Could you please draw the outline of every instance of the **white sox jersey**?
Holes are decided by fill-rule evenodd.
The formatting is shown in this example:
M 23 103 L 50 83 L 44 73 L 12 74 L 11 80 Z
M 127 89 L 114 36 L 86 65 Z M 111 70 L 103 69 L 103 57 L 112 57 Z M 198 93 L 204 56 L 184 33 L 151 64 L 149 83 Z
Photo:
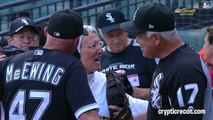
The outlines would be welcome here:
M 151 96 L 148 109 L 148 120 L 213 120 L 213 105 L 211 85 L 211 81 L 208 70 L 197 53 L 191 49 L 188 45 L 185 44 L 176 50 L 165 58 L 160 60 L 159 65 L 158 65 L 153 77 L 153 81 L 150 90 L 150 96 Z M 195 110 L 203 110 L 204 113 L 197 114 Z M 161 110 L 170 110 L 171 114 L 165 114 L 165 112 Z M 189 111 L 193 111 L 190 114 Z
M 74 120 L 80 116 L 84 112 L 98 107 L 94 99 L 87 82 L 87 76 L 84 68 L 80 61 L 75 58 L 70 54 L 65 53 L 57 50 L 38 49 L 36 50 L 27 52 L 13 56 L 0 62 L 0 101 L 2 101 L 5 114 L 4 115 L 6 120 Z

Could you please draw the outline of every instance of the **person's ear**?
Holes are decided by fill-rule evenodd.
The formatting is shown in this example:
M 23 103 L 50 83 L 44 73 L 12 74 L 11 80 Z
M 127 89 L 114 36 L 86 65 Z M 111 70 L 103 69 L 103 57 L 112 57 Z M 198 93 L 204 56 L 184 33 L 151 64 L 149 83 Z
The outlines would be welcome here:
M 158 33 L 153 33 L 153 36 L 152 36 L 154 40 L 156 46 L 158 46 L 160 43 L 160 38 L 159 40 L 160 37 Z
M 10 35 L 9 37 L 8 35 L 7 40 L 8 45 L 10 45 L 13 39 Z

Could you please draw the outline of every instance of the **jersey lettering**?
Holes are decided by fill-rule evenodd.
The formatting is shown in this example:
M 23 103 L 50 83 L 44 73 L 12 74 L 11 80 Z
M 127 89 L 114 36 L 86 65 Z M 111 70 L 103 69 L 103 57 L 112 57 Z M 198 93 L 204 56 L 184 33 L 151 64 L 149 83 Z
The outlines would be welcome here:
M 49 80 L 53 72 L 55 65 L 49 64 L 48 64 L 44 72 L 42 79 L 43 82 L 49 83 Z
M 46 64 L 44 61 L 43 63 L 39 62 L 24 62 L 24 63 L 22 67 L 23 68 L 19 68 L 15 69 L 14 66 L 15 66 L 14 63 L 10 64 L 7 66 L 6 75 L 6 83 L 8 83 L 17 80 L 34 80 L 43 82 L 52 84 L 52 85 L 56 86 L 60 83 L 62 76 L 65 72 L 65 69 L 61 67 L 56 67 L 55 65 L 51 64 Z
M 27 80 L 29 76 L 28 77 L 27 72 L 29 72 L 29 68 L 31 65 L 31 63 L 29 62 L 25 62 L 23 65 L 22 73 L 21 77 L 23 80 Z
M 16 80 L 20 79 L 21 73 L 21 69 L 16 69 L 14 73 L 14 80 Z
M 184 85 L 184 90 L 192 90 L 192 92 L 187 103 L 188 104 L 193 104 L 198 93 L 198 89 L 199 91 L 198 86 L 196 83 L 193 83 L 191 84 Z M 183 92 L 182 87 L 180 87 L 177 92 L 177 96 L 179 107 L 184 107 L 185 106 L 184 102 L 183 98 L 184 100 L 182 92 L 182 90 Z
M 51 91 L 32 90 L 29 91 L 29 96 L 27 99 L 26 91 L 22 89 L 20 89 L 16 94 L 12 102 L 11 103 L 9 110 L 9 119 L 12 120 L 26 120 L 27 116 L 26 118 L 27 114 L 25 113 L 26 109 L 26 101 L 31 99 L 34 100 L 39 100 L 41 101 L 38 105 L 37 109 L 36 109 L 32 118 L 32 120 L 37 120 L 41 119 L 43 114 L 44 114 L 48 107 L 51 102 Z
M 133 70 L 135 69 L 135 64 L 128 64 L 116 63 L 118 64 L 115 63 L 110 65 L 108 65 L 110 66 L 102 70 L 103 73 L 107 73 L 106 72 L 120 69 Z
M 7 66 L 6 75 L 6 83 L 12 80 L 13 78 L 14 64 L 13 62 L 12 64 L 11 64 Z
M 40 66 L 41 62 L 34 62 L 31 67 L 30 78 L 28 79 L 35 80 L 36 80 L 36 76 L 38 75 L 38 70 Z

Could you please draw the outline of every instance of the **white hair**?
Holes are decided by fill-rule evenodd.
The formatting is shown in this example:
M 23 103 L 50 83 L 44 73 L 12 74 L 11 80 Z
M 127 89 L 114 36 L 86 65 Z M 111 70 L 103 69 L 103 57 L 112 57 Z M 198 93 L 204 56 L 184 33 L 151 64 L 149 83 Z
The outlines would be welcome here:
M 97 32 L 96 28 L 90 25 L 85 25 L 83 26 L 84 28 L 88 33 L 88 34 L 91 33 L 97 33 Z M 84 37 L 84 35 L 81 35 L 79 39 L 79 43 L 77 47 L 78 52 L 80 53 L 80 49 L 82 45 Z
M 157 32 L 166 40 L 172 40 L 174 37 L 175 36 L 178 34 L 176 29 L 173 29 L 173 30 L 161 32 Z M 149 39 L 154 33 L 157 33 L 155 32 L 147 31 L 146 34 Z

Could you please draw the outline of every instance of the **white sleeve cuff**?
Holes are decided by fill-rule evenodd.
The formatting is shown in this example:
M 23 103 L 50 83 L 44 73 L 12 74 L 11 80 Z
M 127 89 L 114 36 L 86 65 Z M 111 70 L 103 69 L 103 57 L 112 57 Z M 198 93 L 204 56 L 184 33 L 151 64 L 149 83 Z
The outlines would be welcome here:
M 90 104 L 82 107 L 78 109 L 75 113 L 75 114 L 76 119 L 78 119 L 79 116 L 83 113 L 90 110 L 94 109 L 98 109 L 99 111 L 99 107 L 97 103 L 92 103 L 94 104 Z

